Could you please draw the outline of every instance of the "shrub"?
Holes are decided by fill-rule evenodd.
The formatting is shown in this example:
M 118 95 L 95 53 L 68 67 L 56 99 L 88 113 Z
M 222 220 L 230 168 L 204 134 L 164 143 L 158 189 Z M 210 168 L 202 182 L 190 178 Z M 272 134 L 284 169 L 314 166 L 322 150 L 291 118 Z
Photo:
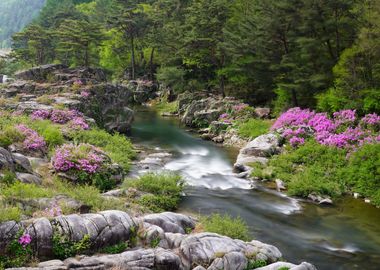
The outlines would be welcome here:
M 152 106 L 159 112 L 162 113 L 166 112 L 167 113 L 174 113 L 178 112 L 178 102 L 176 101 L 172 102 L 168 102 L 164 100 L 156 100 L 152 102 Z
M 349 159 L 348 166 L 345 166 L 344 170 L 342 173 L 346 178 L 349 185 L 352 187 L 354 191 L 358 192 L 365 196 L 370 198 L 375 205 L 380 206 L 380 144 L 376 144 L 372 145 L 366 145 L 364 146 L 356 152 L 353 152 Z
M 182 178 L 178 174 L 168 173 L 157 174 L 149 173 L 142 176 L 136 180 L 128 180 L 124 183 L 124 187 L 127 188 L 133 187 L 142 192 L 149 193 L 144 195 L 139 198 L 138 203 L 146 207 L 155 212 L 167 211 L 171 211 L 176 209 L 181 197 L 181 193 L 183 192 L 183 183 Z
M 259 260 L 253 261 L 255 260 L 250 260 L 252 261 L 249 261 L 247 266 L 245 270 L 250 270 L 262 267 L 267 266 L 267 262 L 264 260 Z
M 55 146 L 62 145 L 64 142 L 64 138 L 60 127 L 47 120 L 37 120 L 32 123 L 31 122 L 31 126 L 43 137 L 50 149 L 54 148 Z
M 25 140 L 25 135 L 18 129 L 12 126 L 7 126 L 4 130 L 0 132 L 0 146 L 6 148 L 13 143 L 22 142 Z
M 201 218 L 201 223 L 205 231 L 210 232 L 216 233 L 230 237 L 234 239 L 240 239 L 244 241 L 249 241 L 250 237 L 248 229 L 246 222 L 239 217 L 233 218 L 227 214 L 223 215 L 217 214 L 213 214 L 209 216 L 205 216 Z
M 26 149 L 31 150 L 44 150 L 46 146 L 46 143 L 43 137 L 42 137 L 35 131 L 22 124 L 20 124 L 15 127 L 24 135 L 25 138 L 23 142 L 23 145 Z
M 31 260 L 32 256 L 32 250 L 30 246 L 30 243 L 32 239 L 29 234 L 25 233 L 21 230 L 16 236 L 8 245 L 5 250 L 6 256 L 0 256 L 0 267 L 3 266 L 4 268 L 13 267 L 21 267 L 27 264 Z
M 345 190 L 345 187 L 340 168 L 346 167 L 346 157 L 347 151 L 343 149 L 333 148 L 319 144 L 312 140 L 299 148 L 275 157 L 270 160 L 269 165 L 273 171 L 272 178 L 278 178 L 288 183 L 288 191 L 290 195 L 296 195 L 306 197 L 313 192 L 323 195 L 337 196 L 342 194 Z
M 84 236 L 80 241 L 76 242 L 71 241 L 65 236 L 60 235 L 60 234 L 56 232 L 53 234 L 52 245 L 52 250 L 55 257 L 59 259 L 63 260 L 70 257 L 73 257 L 89 250 L 90 246 L 91 246 L 90 237 L 89 235 L 84 235 Z
M 0 179 L 0 183 L 5 184 L 7 186 L 13 185 L 16 182 L 17 178 L 14 172 L 7 170 L 3 172 L 3 176 Z
M 135 157 L 135 153 L 133 149 L 132 143 L 124 136 L 120 134 L 116 133 L 111 135 L 107 132 L 103 130 L 97 129 L 91 129 L 93 130 L 75 132 L 73 135 L 73 140 L 83 143 L 88 143 L 94 145 L 103 149 L 111 158 L 115 162 L 122 166 L 126 170 L 128 170 L 130 165 L 130 160 Z
M 114 245 L 105 247 L 100 251 L 101 253 L 112 254 L 118 254 L 123 252 L 128 248 L 128 244 L 125 242 L 121 242 L 118 244 Z
M 250 119 L 246 122 L 240 123 L 239 122 L 237 126 L 238 130 L 238 134 L 242 137 L 246 138 L 250 138 L 252 139 L 257 137 L 268 132 L 270 128 L 271 124 L 271 122 L 267 120 L 254 119 Z

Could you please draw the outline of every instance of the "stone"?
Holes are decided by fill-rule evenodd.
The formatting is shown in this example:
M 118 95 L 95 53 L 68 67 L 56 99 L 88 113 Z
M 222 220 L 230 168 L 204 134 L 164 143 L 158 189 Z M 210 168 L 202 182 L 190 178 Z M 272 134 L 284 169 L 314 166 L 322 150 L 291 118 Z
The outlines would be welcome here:
M 24 183 L 28 184 L 32 184 L 41 185 L 42 183 L 42 179 L 39 177 L 35 175 L 27 173 L 22 173 L 16 172 L 16 175 L 17 179 Z
M 185 234 L 187 229 L 194 229 L 195 227 L 195 220 L 192 218 L 188 216 L 180 214 L 173 213 L 171 212 L 163 212 L 165 213 L 147 215 L 142 218 L 143 222 L 149 223 L 157 226 L 161 228 L 166 232 L 177 233 Z
M 268 163 L 268 158 L 273 155 L 279 152 L 280 138 L 274 134 L 270 133 L 265 135 L 262 135 L 251 141 L 239 151 L 239 155 L 238 155 L 236 163 L 234 165 L 235 170 L 240 171 L 244 171 L 249 169 L 249 164 L 257 162 L 264 164 Z
M 258 118 L 265 119 L 270 117 L 271 109 L 269 108 L 263 108 L 257 107 L 259 108 L 255 108 L 254 113 L 255 111 L 255 114 Z
M 15 170 L 14 161 L 12 156 L 10 152 L 9 152 L 4 148 L 0 147 L 0 169 L 5 169 L 13 171 Z
M 257 268 L 255 269 L 258 270 L 278 270 L 282 268 L 288 268 L 292 270 L 317 270 L 317 268 L 313 265 L 309 263 L 304 262 L 299 265 L 291 264 L 293 263 L 281 262 L 277 262 L 263 267 Z
M 366 203 L 371 203 L 371 200 L 366 198 L 364 201 Z
M 282 190 L 286 190 L 286 188 L 285 184 L 282 180 L 278 179 L 275 179 L 276 187 L 277 191 L 280 192 Z
M 308 199 L 310 199 L 310 200 L 319 204 L 332 205 L 333 203 L 333 202 L 330 197 L 326 196 L 327 197 L 323 197 L 314 193 L 312 193 L 308 195 Z
M 218 143 L 223 143 L 224 141 L 224 136 L 222 135 L 221 135 L 214 137 L 212 140 L 213 142 Z
M 16 166 L 16 170 L 19 171 L 30 173 L 33 173 L 33 170 L 30 162 L 28 158 L 25 156 L 19 153 L 12 153 L 12 155 L 14 162 Z
M 15 74 L 16 79 L 29 80 L 33 80 L 38 81 L 47 80 L 48 75 L 55 71 L 67 68 L 67 66 L 60 64 L 47 64 L 49 65 L 44 65 L 36 67 L 26 70 L 20 71 Z

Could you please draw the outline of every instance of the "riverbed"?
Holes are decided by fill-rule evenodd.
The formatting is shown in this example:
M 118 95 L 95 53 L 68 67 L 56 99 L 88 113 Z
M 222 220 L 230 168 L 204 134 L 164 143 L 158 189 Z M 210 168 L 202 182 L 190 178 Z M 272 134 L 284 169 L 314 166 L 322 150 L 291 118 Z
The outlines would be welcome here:
M 286 260 L 296 263 L 307 261 L 313 263 L 320 270 L 332 269 L 336 270 L 351 269 L 376 270 L 380 269 L 380 210 L 359 200 L 351 198 L 346 198 L 336 201 L 334 206 L 321 206 L 288 197 L 280 193 L 267 189 L 258 183 L 252 184 L 245 180 L 236 177 L 232 170 L 232 166 L 237 154 L 238 149 L 230 148 L 225 148 L 201 139 L 181 125 L 177 119 L 160 117 L 154 112 L 147 109 L 138 109 L 131 134 L 132 139 L 135 143 L 170 151 L 174 155 L 172 160 L 165 165 L 164 169 L 180 172 L 187 182 L 186 194 L 179 208 L 180 212 L 203 214 L 217 213 L 227 213 L 233 216 L 239 216 L 245 220 L 249 226 L 252 237 L 260 241 L 277 246 Z

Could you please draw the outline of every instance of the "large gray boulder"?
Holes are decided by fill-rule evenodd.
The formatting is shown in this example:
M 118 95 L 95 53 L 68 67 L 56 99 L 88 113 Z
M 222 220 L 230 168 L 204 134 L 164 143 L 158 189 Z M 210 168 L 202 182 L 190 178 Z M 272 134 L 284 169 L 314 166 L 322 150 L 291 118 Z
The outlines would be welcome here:
M 26 70 L 20 71 L 15 74 L 15 77 L 18 79 L 27 80 L 42 81 L 47 79 L 48 75 L 54 73 L 52 72 L 67 68 L 67 66 L 60 64 L 46 64 L 48 65 L 44 65 L 36 67 Z
M 263 163 L 263 164 L 267 163 L 269 157 L 279 152 L 279 148 L 281 141 L 279 137 L 276 134 L 271 133 L 262 135 L 249 142 L 249 143 L 240 150 L 236 163 L 234 164 L 234 168 L 238 171 L 249 171 L 249 164 L 257 162 Z
M 300 265 L 296 265 L 291 263 L 285 262 L 277 262 L 267 266 L 258 268 L 255 270 L 278 270 L 282 268 L 287 268 L 293 270 L 317 270 L 317 268 L 313 265 L 309 263 L 305 262 L 301 263 Z
M 180 214 L 178 214 L 170 212 L 166 212 L 164 213 L 147 215 L 142 218 L 143 221 L 147 223 L 155 225 L 161 228 L 166 232 L 175 233 L 186 234 L 186 231 L 190 229 L 190 230 L 194 229 L 196 224 L 195 220 L 188 216 Z
M 0 169 L 3 170 L 5 169 L 13 171 L 15 170 L 14 161 L 12 156 L 10 152 L 9 152 L 5 149 L 1 147 L 0 148 Z

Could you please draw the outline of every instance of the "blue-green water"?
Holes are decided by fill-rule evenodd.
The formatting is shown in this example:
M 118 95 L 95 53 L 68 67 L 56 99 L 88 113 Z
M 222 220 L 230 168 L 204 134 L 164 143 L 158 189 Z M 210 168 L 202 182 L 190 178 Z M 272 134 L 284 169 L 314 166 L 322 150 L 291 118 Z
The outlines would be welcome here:
M 232 171 L 232 165 L 236 155 L 236 149 L 222 148 L 212 143 L 204 141 L 184 129 L 176 119 L 164 119 L 149 111 L 139 111 L 132 130 L 132 139 L 138 143 L 168 150 L 174 153 L 174 158 L 166 165 L 165 169 L 180 171 L 189 185 L 179 211 L 207 214 L 215 212 L 220 212 L 242 217 L 248 223 L 253 238 L 277 246 L 281 251 L 286 260 L 298 263 L 304 261 L 308 261 L 316 265 L 319 270 L 332 269 L 336 270 L 351 269 L 376 270 L 380 269 L 380 209 L 351 198 L 346 198 L 336 202 L 334 207 L 324 207 L 298 201 L 261 187 L 251 190 L 251 185 L 246 181 L 235 177 Z

